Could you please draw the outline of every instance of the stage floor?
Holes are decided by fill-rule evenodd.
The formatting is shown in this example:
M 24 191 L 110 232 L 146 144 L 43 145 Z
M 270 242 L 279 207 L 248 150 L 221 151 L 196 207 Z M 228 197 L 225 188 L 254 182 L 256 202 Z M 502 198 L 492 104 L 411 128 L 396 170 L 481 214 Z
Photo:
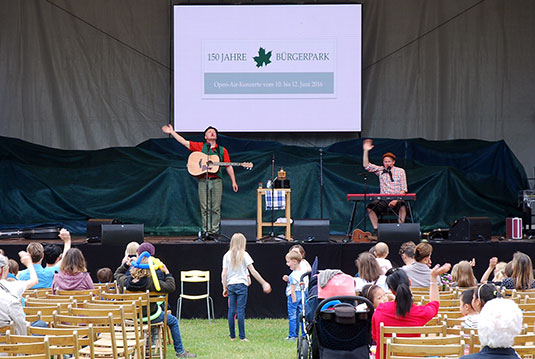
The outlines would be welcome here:
M 170 296 L 170 304 L 174 314 L 180 286 L 179 279 L 180 271 L 193 269 L 210 270 L 211 274 L 210 294 L 214 300 L 216 317 L 226 317 L 227 307 L 227 299 L 222 297 L 222 288 L 220 276 L 223 256 L 228 249 L 228 243 L 217 243 L 212 241 L 198 242 L 196 237 L 146 237 L 146 241 L 153 243 L 156 249 L 156 257 L 164 262 L 176 279 L 177 290 Z M 247 317 L 264 317 L 281 318 L 287 316 L 285 290 L 286 284 L 282 279 L 282 275 L 289 274 L 289 270 L 285 263 L 285 255 L 294 242 L 281 241 L 279 242 L 247 242 L 247 250 L 254 260 L 254 266 L 265 279 L 272 285 L 273 291 L 268 295 L 263 294 L 261 287 L 254 279 L 250 288 L 246 313 Z M 535 240 L 500 240 L 494 239 L 487 242 L 471 241 L 473 242 L 429 241 L 433 246 L 432 262 L 441 264 L 448 262 L 454 264 L 461 260 L 476 258 L 475 276 L 479 279 L 487 267 L 489 258 L 496 256 L 501 261 L 510 261 L 515 251 L 521 251 L 535 259 Z M 343 237 L 333 237 L 331 242 L 309 242 L 301 243 L 306 251 L 306 258 L 311 264 L 317 256 L 320 269 L 339 269 L 351 275 L 356 273 L 355 260 L 359 253 L 369 250 L 374 243 L 342 243 Z M 96 271 L 102 267 L 109 267 L 114 271 L 121 263 L 126 248 L 122 245 L 95 243 L 87 243 L 84 237 L 73 237 L 73 246 L 79 248 L 84 253 L 90 274 L 96 281 Z M 30 240 L 13 238 L 0 240 L 0 246 L 10 258 L 18 258 L 17 252 L 25 249 Z M 206 317 L 206 306 L 204 301 L 185 301 L 182 317 Z M 401 259 L 398 253 L 400 243 L 389 243 L 390 251 L 389 258 L 394 265 L 402 265 Z M 60 239 L 39 240 L 38 242 L 63 244 Z

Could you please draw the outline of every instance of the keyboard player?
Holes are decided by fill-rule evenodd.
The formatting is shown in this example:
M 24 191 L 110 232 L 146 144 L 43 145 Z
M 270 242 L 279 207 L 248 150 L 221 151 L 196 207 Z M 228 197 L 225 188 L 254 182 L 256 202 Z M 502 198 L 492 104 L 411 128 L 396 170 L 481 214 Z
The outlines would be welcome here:
M 380 190 L 380 194 L 403 194 L 407 193 L 407 184 L 405 170 L 395 166 L 396 156 L 392 153 L 388 152 L 383 155 L 383 166 L 378 166 L 369 162 L 369 153 L 374 147 L 372 139 L 366 139 L 363 143 L 363 165 L 366 171 L 376 174 L 379 178 Z M 378 215 L 387 213 L 390 209 L 396 213 L 399 223 L 404 223 L 406 217 L 407 209 L 405 202 L 400 200 L 385 201 L 383 200 L 376 200 L 369 203 L 367 207 L 369 217 L 376 234 L 378 223 Z

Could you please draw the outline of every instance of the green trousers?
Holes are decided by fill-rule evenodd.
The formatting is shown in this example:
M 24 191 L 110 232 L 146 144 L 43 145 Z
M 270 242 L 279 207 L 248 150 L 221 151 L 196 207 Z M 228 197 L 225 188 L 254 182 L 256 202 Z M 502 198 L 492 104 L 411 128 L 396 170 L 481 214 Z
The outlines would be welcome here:
M 198 186 L 198 190 L 201 212 L 203 231 L 207 232 L 210 234 L 218 234 L 220 229 L 221 211 L 222 189 L 222 179 L 220 178 L 206 180 L 206 179 L 199 180 Z

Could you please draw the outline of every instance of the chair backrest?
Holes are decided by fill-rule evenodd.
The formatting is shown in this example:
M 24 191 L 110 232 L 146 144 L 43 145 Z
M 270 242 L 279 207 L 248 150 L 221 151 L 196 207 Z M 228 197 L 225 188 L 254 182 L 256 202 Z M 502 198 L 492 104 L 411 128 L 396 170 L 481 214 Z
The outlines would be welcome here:
M 56 289 L 56 295 L 67 296 L 72 296 L 76 298 L 76 296 L 86 296 L 88 295 L 93 296 L 98 295 L 100 291 L 97 289 L 77 290 L 62 290 L 58 289 L 57 291 Z
M 518 355 L 523 359 L 533 359 L 535 356 L 535 345 L 518 346 L 516 345 L 513 347 Z
M 381 321 L 380 326 L 380 335 L 378 345 L 380 349 L 381 357 L 377 359 L 382 359 L 386 358 L 384 350 L 386 343 L 386 336 L 390 337 L 395 332 L 398 337 L 419 335 L 421 336 L 424 335 L 426 336 L 431 335 L 446 336 L 446 326 L 444 322 L 440 325 L 432 326 L 408 326 L 404 327 L 386 326 Z
M 395 343 L 395 338 L 388 338 L 386 346 L 386 359 L 392 359 L 402 357 L 425 357 L 438 356 L 443 357 L 448 356 L 452 356 L 452 358 L 458 358 L 464 354 L 464 349 L 465 345 L 463 340 L 457 344 L 443 344 L 439 345 L 415 344 L 403 344 Z
M 55 313 L 53 322 L 55 328 L 66 327 L 73 327 L 77 328 L 80 326 L 88 326 L 92 337 L 97 333 L 105 333 L 110 336 L 111 342 L 110 354 L 114 359 L 118 359 L 118 355 L 115 331 L 115 325 L 113 317 L 111 313 L 106 316 L 82 316 L 62 315 Z
M 180 274 L 181 281 L 180 288 L 180 295 L 188 299 L 201 299 L 207 297 L 205 296 L 210 296 L 210 271 L 196 270 L 191 270 L 187 271 L 181 271 Z M 185 295 L 184 287 L 184 283 L 206 283 L 206 292 L 198 295 Z
M 79 351 L 81 347 L 78 341 L 78 335 L 76 329 L 72 328 L 68 334 L 57 334 L 53 335 L 47 334 L 47 336 L 25 335 L 12 335 L 10 332 L 6 333 L 6 341 L 8 344 L 27 343 L 38 343 L 43 342 L 45 338 L 48 338 L 50 354 L 54 356 L 60 356 L 67 355 L 72 356 L 77 359 L 79 358 Z
M 33 359 L 50 359 L 50 351 L 48 338 L 44 337 L 41 342 L 35 343 L 18 343 L 12 344 L 0 343 L 0 353 L 5 353 L 6 355 L 2 355 L 2 358 Z
M 62 300 L 66 298 L 70 298 L 72 300 L 80 300 L 78 301 L 88 300 L 95 295 L 92 293 L 98 294 L 98 291 L 93 291 L 89 293 L 79 294 L 55 294 L 47 293 L 46 296 L 47 299 L 51 299 L 58 300 L 56 299 Z
M 14 324 L 13 322 L 9 322 L 11 323 L 5 326 L 0 326 L 0 334 L 6 333 L 9 329 L 12 332 L 14 332 Z

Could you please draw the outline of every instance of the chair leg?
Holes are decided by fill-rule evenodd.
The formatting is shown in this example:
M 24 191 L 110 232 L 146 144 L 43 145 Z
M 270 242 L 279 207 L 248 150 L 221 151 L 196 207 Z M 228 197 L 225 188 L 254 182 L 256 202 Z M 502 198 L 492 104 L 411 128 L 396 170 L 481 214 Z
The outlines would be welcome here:
M 176 316 L 178 320 L 178 322 L 180 322 L 181 316 L 182 297 L 179 297 L 177 301 L 177 314 Z
M 206 298 L 207 314 L 208 318 L 210 325 L 211 323 L 210 307 L 209 304 L 209 297 Z
M 207 298 L 209 299 L 211 306 L 211 313 L 212 313 L 211 317 L 215 320 L 215 315 L 214 308 L 213 299 L 210 297 Z

